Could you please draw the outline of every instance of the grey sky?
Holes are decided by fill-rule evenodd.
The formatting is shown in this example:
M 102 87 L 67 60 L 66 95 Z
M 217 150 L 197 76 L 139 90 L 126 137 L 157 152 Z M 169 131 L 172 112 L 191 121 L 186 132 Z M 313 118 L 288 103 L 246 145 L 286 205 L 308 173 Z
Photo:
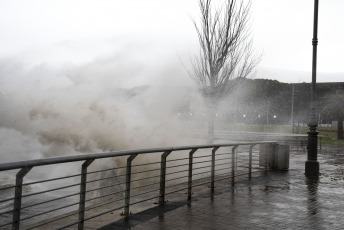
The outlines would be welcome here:
M 109 0 L 60 0 L 56 1 L 42 0 L 0 0 L 0 60 L 12 60 L 19 61 L 28 66 L 34 66 L 43 64 L 56 68 L 67 65 L 82 65 L 100 58 L 126 53 L 141 63 L 144 69 L 145 64 L 152 67 L 162 59 L 173 62 L 173 67 L 183 69 L 178 59 L 178 55 L 187 62 L 189 58 L 197 52 L 197 38 L 190 17 L 197 18 L 198 14 L 197 0 L 176 0 L 172 1 L 152 0 L 133 0 L 129 1 Z M 312 49 L 311 42 L 312 38 L 313 0 L 253 0 L 252 13 L 252 32 L 255 50 L 263 53 L 263 59 L 259 66 L 257 77 L 275 79 L 285 82 L 311 82 L 310 74 Z M 343 63 L 344 57 L 344 46 L 342 42 L 344 38 L 343 26 L 344 18 L 344 0 L 320 0 L 319 27 L 318 69 L 319 73 L 318 82 L 335 81 L 344 81 L 341 75 L 344 71 Z M 145 82 L 137 76 L 134 81 Z

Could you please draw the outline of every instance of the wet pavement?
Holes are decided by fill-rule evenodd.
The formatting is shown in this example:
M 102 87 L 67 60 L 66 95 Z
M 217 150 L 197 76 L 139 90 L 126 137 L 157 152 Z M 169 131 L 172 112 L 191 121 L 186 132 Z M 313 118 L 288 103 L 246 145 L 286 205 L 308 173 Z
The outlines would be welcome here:
M 142 230 L 167 229 L 271 229 L 344 229 L 344 148 L 325 148 L 319 152 L 318 159 L 320 163 L 321 176 L 314 178 L 307 178 L 304 174 L 304 167 L 306 156 L 306 152 L 292 152 L 290 159 L 290 171 L 271 171 L 266 175 L 258 175 L 250 180 L 242 179 L 232 187 L 230 183 L 220 182 L 216 183 L 215 193 L 211 194 L 209 189 L 205 187 L 195 191 L 191 202 L 186 202 L 186 195 L 177 194 L 163 207 L 156 206 L 145 211 L 131 215 L 128 219 L 123 219 L 100 228 L 104 230 L 113 229 L 138 229 Z

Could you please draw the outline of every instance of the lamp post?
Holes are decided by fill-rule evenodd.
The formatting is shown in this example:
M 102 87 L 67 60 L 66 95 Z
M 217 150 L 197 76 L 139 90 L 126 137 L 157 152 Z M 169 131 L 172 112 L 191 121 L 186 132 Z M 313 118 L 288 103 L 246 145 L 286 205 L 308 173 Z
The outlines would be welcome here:
M 311 103 L 310 116 L 308 124 L 309 128 L 308 135 L 307 158 L 307 160 L 305 163 L 305 175 L 319 175 L 319 163 L 317 160 L 317 140 L 318 136 L 317 125 L 318 127 L 316 115 L 315 100 L 316 75 L 317 53 L 318 37 L 317 39 L 318 29 L 318 10 L 319 0 L 315 0 L 314 5 L 314 14 L 313 37 L 312 43 L 313 47 L 312 71 L 311 97 Z

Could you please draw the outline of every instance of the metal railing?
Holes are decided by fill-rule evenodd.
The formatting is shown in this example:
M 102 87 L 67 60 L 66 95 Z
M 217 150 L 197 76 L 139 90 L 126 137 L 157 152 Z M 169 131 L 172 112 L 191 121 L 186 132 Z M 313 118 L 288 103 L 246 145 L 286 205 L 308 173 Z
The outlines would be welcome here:
M 130 206 L 157 199 L 157 204 L 162 205 L 166 202 L 166 196 L 183 191 L 187 191 L 187 199 L 191 200 L 193 187 L 209 184 L 210 190 L 214 191 L 216 181 L 230 179 L 233 186 L 235 178 L 245 174 L 250 179 L 255 169 L 259 171 L 269 169 L 267 164 L 263 168 L 259 163 L 257 150 L 252 150 L 260 145 L 276 145 L 276 142 L 257 142 L 233 143 L 222 144 L 201 145 L 121 151 L 93 154 L 69 156 L 5 163 L 0 164 L 1 176 L 7 178 L 5 185 L 0 186 L 0 208 L 0 228 L 9 229 L 31 229 L 43 227 L 61 229 L 73 226 L 83 229 L 86 221 L 122 209 L 122 216 L 130 216 Z M 75 169 L 81 166 L 81 173 L 74 173 Z M 11 172 L 16 182 L 11 181 Z M 56 173 L 63 174 L 57 176 Z

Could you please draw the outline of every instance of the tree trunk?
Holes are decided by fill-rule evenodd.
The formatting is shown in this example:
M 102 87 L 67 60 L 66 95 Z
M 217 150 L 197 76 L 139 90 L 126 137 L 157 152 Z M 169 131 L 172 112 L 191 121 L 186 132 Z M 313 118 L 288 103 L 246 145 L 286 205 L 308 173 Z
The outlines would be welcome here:
M 215 136 L 214 132 L 215 126 L 216 110 L 216 106 L 214 105 L 209 105 L 208 108 L 208 142 L 209 144 L 213 143 Z

